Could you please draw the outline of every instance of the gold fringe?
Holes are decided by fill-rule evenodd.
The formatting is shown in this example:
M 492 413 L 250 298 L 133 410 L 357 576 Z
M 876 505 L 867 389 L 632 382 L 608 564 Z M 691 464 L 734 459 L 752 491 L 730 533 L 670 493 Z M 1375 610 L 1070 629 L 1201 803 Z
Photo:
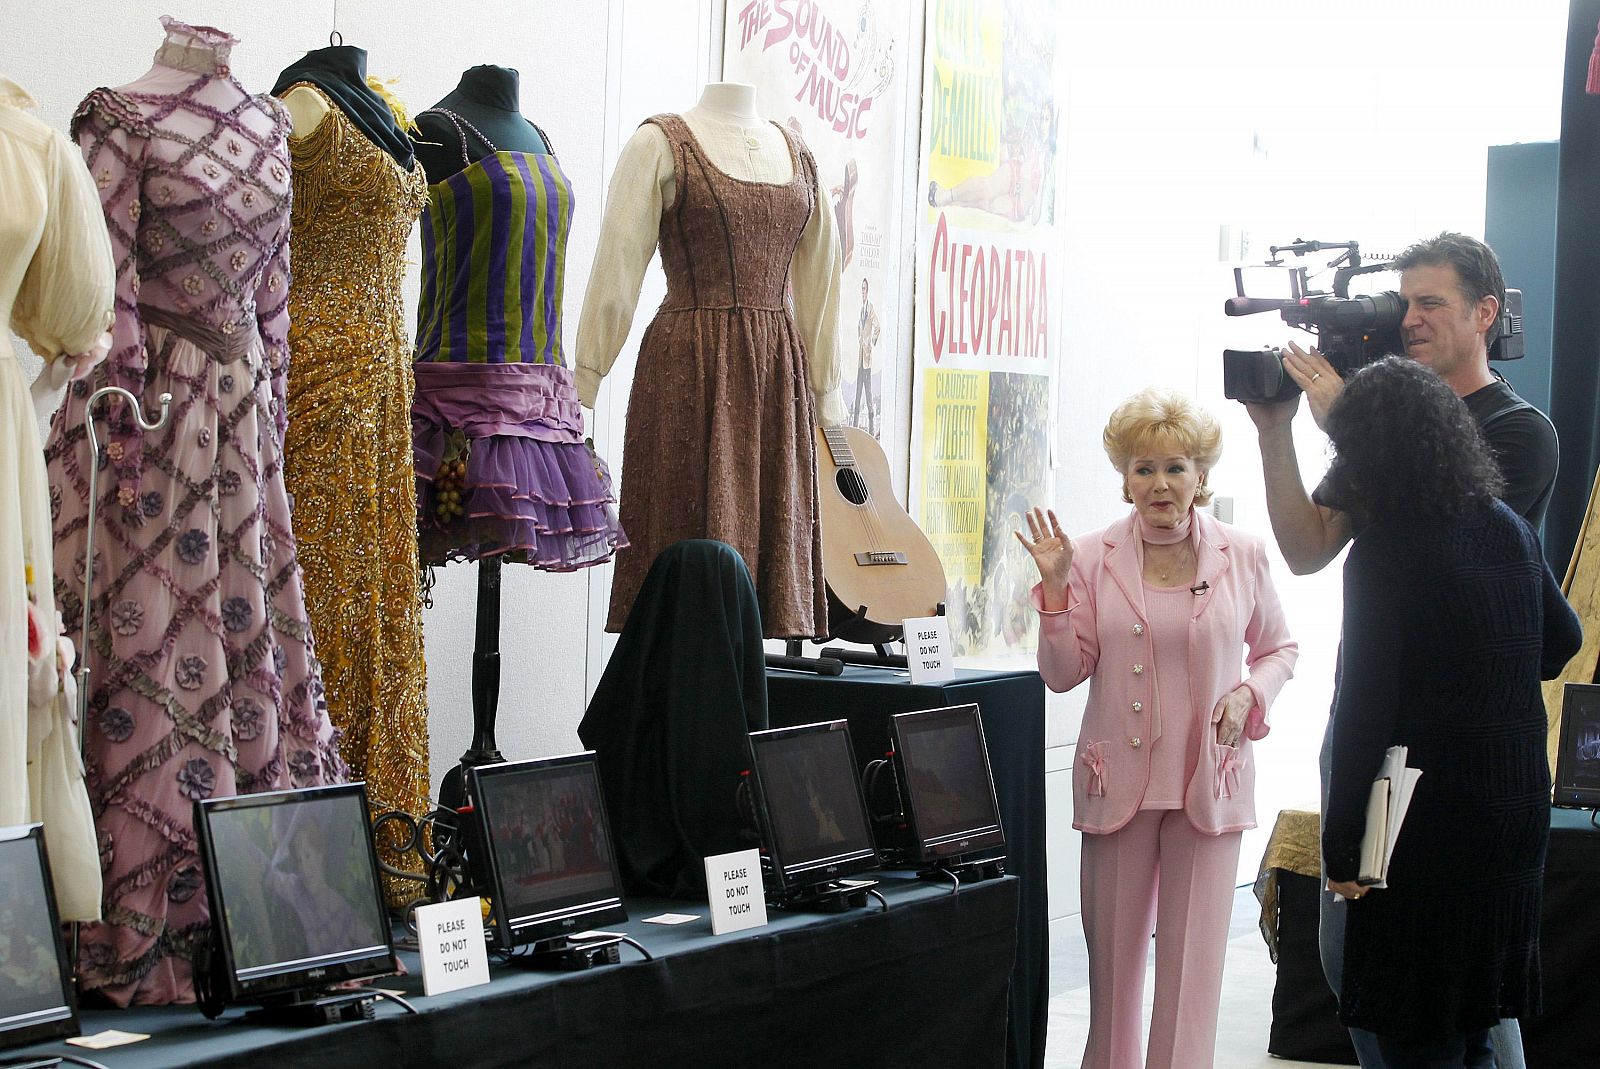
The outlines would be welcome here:
M 344 112 L 313 83 L 303 82 L 287 88 L 286 92 L 303 86 L 323 99 L 328 113 L 315 129 L 303 137 L 290 137 L 289 144 L 293 173 L 293 225 L 298 228 L 320 213 L 323 199 L 331 190 L 347 198 L 365 199 L 373 191 L 406 181 L 403 171 L 396 179 L 397 165 L 385 152 L 377 152 L 360 166 L 344 169 L 332 163 L 342 157 L 347 137 L 351 132 L 359 133 Z
M 312 131 L 302 136 L 292 136 L 288 139 L 293 175 L 292 216 L 296 223 L 317 215 L 335 168 L 321 165 L 326 160 L 337 158 L 343 141 L 343 125 L 336 119 L 343 114 L 327 95 L 311 82 L 299 82 L 285 90 L 285 94 L 296 89 L 305 88 L 320 97 L 328 112 Z

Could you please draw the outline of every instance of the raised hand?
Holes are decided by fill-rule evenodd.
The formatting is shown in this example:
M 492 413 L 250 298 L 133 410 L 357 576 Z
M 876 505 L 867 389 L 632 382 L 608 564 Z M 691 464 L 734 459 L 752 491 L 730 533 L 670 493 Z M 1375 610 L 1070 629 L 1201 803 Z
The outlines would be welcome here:
M 1043 608 L 1049 611 L 1058 611 L 1066 608 L 1070 570 L 1075 550 L 1072 542 L 1063 530 L 1054 512 L 1034 507 L 1025 514 L 1032 540 L 1015 530 L 1014 535 L 1033 558 L 1041 576 Z

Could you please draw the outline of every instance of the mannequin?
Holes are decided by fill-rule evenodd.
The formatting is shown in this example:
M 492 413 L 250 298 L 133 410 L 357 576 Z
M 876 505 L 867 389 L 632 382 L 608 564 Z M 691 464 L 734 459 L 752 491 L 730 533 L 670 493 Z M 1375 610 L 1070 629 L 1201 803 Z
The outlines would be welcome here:
M 482 64 L 464 72 L 458 86 L 428 110 L 417 115 L 417 125 L 421 133 L 414 150 L 432 185 L 463 169 L 458 131 L 442 112 L 450 112 L 468 121 L 499 150 L 544 154 L 552 150 L 539 128 L 519 113 L 519 73 L 516 69 Z M 467 154 L 474 163 L 491 150 L 468 129 Z
M 817 182 L 815 163 L 797 136 L 760 117 L 753 86 L 721 81 L 707 85 L 697 105 L 682 116 L 658 116 L 643 123 L 620 153 L 579 325 L 576 384 L 582 404 L 591 407 L 631 328 L 645 271 L 659 242 L 670 291 L 644 339 L 630 399 L 626 452 L 638 460 L 625 474 L 622 521 L 635 547 L 619 554 L 607 630 L 619 631 L 652 556 L 679 538 L 709 538 L 727 542 L 740 552 L 755 579 L 767 637 L 812 637 L 824 629 L 820 546 L 816 534 L 813 424 L 844 421 L 836 343 L 840 261 L 834 214 Z M 697 443 L 687 468 L 669 467 L 669 457 L 684 456 L 684 442 Z M 783 293 L 792 291 L 792 318 Z
M 582 414 L 560 344 L 564 250 L 573 207 L 572 187 L 541 130 L 518 112 L 518 72 L 488 64 L 465 71 L 456 89 L 419 117 L 418 158 L 430 182 L 422 236 L 423 265 L 414 371 L 416 384 L 412 416 L 421 562 L 426 566 L 477 561 L 478 595 L 472 682 L 473 742 L 440 785 L 440 802 L 447 810 L 461 804 L 461 767 L 502 760 L 494 739 L 500 672 L 499 650 L 501 567 L 506 560 L 561 572 L 605 561 L 622 535 L 615 521 L 611 483 L 582 441 Z
M 460 133 L 442 112 L 446 110 L 473 124 L 497 149 L 548 154 L 547 141 L 519 112 L 519 78 L 517 70 L 483 64 L 464 72 L 457 88 L 416 119 L 421 133 L 414 150 L 431 186 L 463 170 L 462 148 L 473 163 L 490 153 L 489 146 L 468 133 L 463 145 Z M 496 555 L 479 560 L 476 621 L 471 692 L 474 718 L 474 735 L 459 764 L 447 772 L 439 794 L 442 805 L 457 805 L 461 797 L 460 766 L 503 761 L 495 739 L 500 671 L 499 637 L 500 625 L 501 555 Z
M 412 141 L 401 129 L 387 100 L 367 83 L 367 52 L 359 47 L 340 45 L 313 50 L 281 72 L 271 94 L 280 96 L 291 115 L 293 136 L 298 139 L 306 138 L 319 127 L 328 110 L 328 102 L 316 93 L 302 86 L 283 92 L 289 87 L 301 82 L 311 82 L 324 92 L 368 138 L 391 155 L 401 167 L 410 170 L 414 160 Z
M 0 510 L 0 825 L 43 821 L 49 829 L 49 860 L 63 920 L 98 920 L 102 890 L 100 859 L 78 743 L 72 640 L 64 637 L 55 600 L 50 484 L 20 365 L 10 339 L 14 329 L 45 362 L 39 381 L 45 386 L 87 376 L 109 348 L 114 314 L 115 263 L 94 182 L 74 144 L 29 113 L 36 103 L 22 87 L 0 75 L 0 185 L 6 189 L 0 224 L 8 236 L 0 249 L 0 369 L 0 501 L 7 503 Z
M 293 189 L 288 310 L 289 342 L 283 475 L 294 501 L 296 537 L 316 655 L 322 666 L 327 711 L 340 732 L 339 750 L 376 811 L 399 810 L 419 817 L 430 809 L 425 661 L 422 636 L 411 418 L 413 348 L 407 335 L 403 294 L 408 239 L 428 197 L 422 175 L 391 100 L 366 82 L 366 52 L 343 44 L 311 52 L 281 73 L 274 93 L 282 93 L 294 127 L 288 141 Z M 386 895 L 391 905 L 404 904 L 415 888 L 386 875 Z M 391 865 L 399 858 L 381 841 L 380 854 Z
M 52 423 L 45 464 L 53 487 L 55 595 L 69 626 L 88 626 L 89 716 L 81 728 L 104 877 L 104 922 L 81 929 L 78 985 L 118 1005 L 193 1002 L 192 949 L 209 916 L 191 822 L 194 799 L 342 782 L 346 776 L 322 699 L 321 634 L 313 647 L 297 542 L 302 513 L 293 516 L 282 470 L 288 317 L 289 260 L 290 160 L 286 111 L 269 97 L 252 95 L 232 76 L 232 34 L 163 17 L 164 36 L 151 73 L 121 87 L 95 89 L 77 109 L 72 126 L 96 189 L 117 272 L 112 354 L 89 380 L 74 385 Z M 94 516 L 95 583 L 87 605 L 77 563 L 87 551 L 89 487 L 82 475 L 94 461 L 84 418 L 91 393 L 109 385 L 130 389 L 149 413 L 170 393 L 172 421 L 148 437 L 112 415 L 100 455 L 108 459 Z
M 645 122 L 622 147 L 611 182 L 598 254 L 578 322 L 578 396 L 586 408 L 593 408 L 601 385 L 632 329 L 639 291 L 656 242 L 656 221 L 677 192 L 672 151 L 660 127 Z M 795 175 L 783 131 L 755 111 L 755 86 L 737 82 L 711 82 L 683 118 L 713 163 L 733 177 L 749 182 L 786 182 Z M 838 317 L 837 269 L 829 289 L 826 262 L 801 261 L 806 250 L 823 261 L 837 255 L 838 238 L 832 213 L 813 213 L 794 263 L 795 316 L 811 362 L 811 391 L 818 402 L 818 416 L 827 427 L 845 421 L 845 403 L 838 393 L 837 321 Z M 616 202 L 624 192 L 644 199 L 625 215 Z M 621 251 L 612 241 L 628 243 Z
M 715 164 L 736 177 L 754 181 L 781 182 L 791 178 L 792 170 L 783 134 L 771 123 L 757 113 L 755 87 L 744 83 L 722 82 L 705 85 L 699 103 L 683 116 Z
M 646 122 L 638 128 L 620 152 L 602 227 L 600 248 L 585 295 L 577 336 L 576 384 L 584 407 L 593 409 L 602 378 L 609 372 L 630 331 L 643 276 L 655 244 L 656 222 L 676 191 L 672 150 L 660 128 Z M 707 83 L 696 106 L 681 115 L 714 165 L 735 178 L 748 182 L 783 183 L 794 177 L 784 132 L 757 112 L 755 87 L 739 82 Z M 813 213 L 793 267 L 796 320 L 807 348 L 819 420 L 827 426 L 845 422 L 836 349 L 837 267 L 827 262 L 837 256 L 837 236 L 831 212 Z M 644 195 L 645 201 L 626 214 L 616 202 L 624 195 Z M 630 247 L 617 251 L 611 239 L 624 242 Z

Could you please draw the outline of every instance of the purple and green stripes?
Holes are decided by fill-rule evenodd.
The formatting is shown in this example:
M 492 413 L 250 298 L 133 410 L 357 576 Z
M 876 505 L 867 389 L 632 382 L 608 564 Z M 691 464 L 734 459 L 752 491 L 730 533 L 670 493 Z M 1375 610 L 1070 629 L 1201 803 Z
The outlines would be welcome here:
M 422 235 L 423 260 L 416 357 L 418 362 L 531 363 L 565 365 L 561 344 L 561 297 L 564 281 L 565 248 L 573 210 L 571 185 L 553 155 L 501 151 L 487 156 L 430 188 Z

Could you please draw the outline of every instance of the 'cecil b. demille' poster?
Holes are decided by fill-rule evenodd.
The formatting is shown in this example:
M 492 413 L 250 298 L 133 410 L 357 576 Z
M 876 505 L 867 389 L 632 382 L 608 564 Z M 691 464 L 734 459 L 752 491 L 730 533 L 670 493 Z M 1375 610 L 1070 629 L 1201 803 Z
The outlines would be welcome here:
M 1058 120 L 1055 3 L 1051 0 L 928 0 L 926 18 L 916 259 L 911 510 L 941 555 L 950 585 L 948 611 L 957 654 L 994 657 L 1031 651 L 1037 644 L 1037 619 L 1026 603 L 1033 576 L 1028 556 L 1012 537 L 1030 504 L 1045 503 L 1053 379 L 1061 328 L 1054 240 Z

